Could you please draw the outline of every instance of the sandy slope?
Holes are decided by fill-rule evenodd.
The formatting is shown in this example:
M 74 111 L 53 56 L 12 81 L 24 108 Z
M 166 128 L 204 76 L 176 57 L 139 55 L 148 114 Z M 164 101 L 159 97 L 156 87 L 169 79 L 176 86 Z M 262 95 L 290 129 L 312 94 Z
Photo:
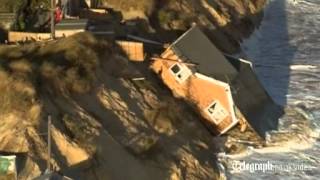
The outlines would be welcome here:
M 51 162 L 55 169 L 77 179 L 213 179 L 217 177 L 218 173 L 213 152 L 219 148 L 212 142 L 212 136 L 200 122 L 198 117 L 183 103 L 173 98 L 171 94 L 148 68 L 148 63 L 142 64 L 133 64 L 127 61 L 115 44 L 96 39 L 89 34 L 80 34 L 60 41 L 13 47 L 0 47 L 1 71 L 4 75 L 0 84 L 8 81 L 10 85 L 21 82 L 35 93 L 28 93 L 25 88 L 18 88 L 8 91 L 1 89 L 3 93 L 0 98 L 2 106 L 0 134 L 0 151 L 4 152 L 15 153 L 22 159 L 19 164 L 20 179 L 28 179 L 44 172 L 46 167 L 47 151 L 46 145 L 47 117 L 50 113 L 53 120 L 52 134 L 53 140 L 52 158 Z M 146 81 L 133 82 L 130 77 L 146 77 Z

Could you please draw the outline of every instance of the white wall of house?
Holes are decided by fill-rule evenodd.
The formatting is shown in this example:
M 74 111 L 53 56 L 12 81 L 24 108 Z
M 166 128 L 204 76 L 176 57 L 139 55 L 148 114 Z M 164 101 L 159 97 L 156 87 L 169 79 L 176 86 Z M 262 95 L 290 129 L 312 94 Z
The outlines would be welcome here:
M 175 78 L 179 83 L 183 83 L 192 75 L 192 71 L 185 65 L 182 63 L 176 63 L 174 64 L 169 68 L 171 73 L 173 74 Z

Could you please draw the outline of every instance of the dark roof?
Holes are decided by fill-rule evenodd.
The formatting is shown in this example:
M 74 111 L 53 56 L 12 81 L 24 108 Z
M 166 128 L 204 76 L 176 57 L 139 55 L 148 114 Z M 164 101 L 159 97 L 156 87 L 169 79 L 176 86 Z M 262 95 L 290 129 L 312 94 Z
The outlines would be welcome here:
M 216 79 L 223 80 L 227 80 L 226 76 L 234 77 L 237 73 L 236 69 L 229 63 L 224 56 L 216 47 L 198 27 L 194 26 L 173 43 L 171 47 L 178 56 L 185 61 L 191 61 L 199 65 L 195 68 L 201 73 L 210 76 L 214 77 Z
M 283 109 L 273 101 L 273 100 L 265 90 L 255 74 L 250 64 L 249 64 L 231 56 L 224 56 L 198 27 L 194 26 L 173 43 L 172 48 L 175 53 L 184 61 L 190 61 L 197 64 L 197 71 L 205 75 L 209 76 L 227 83 L 231 86 L 234 101 L 249 123 L 260 136 L 264 138 L 267 131 L 278 129 L 278 122 L 279 118 L 283 113 Z
M 87 28 L 88 24 L 88 20 L 86 19 L 63 19 L 62 21 L 57 24 L 56 25 L 56 30 L 72 30 L 83 29 L 85 30 Z
M 265 138 L 266 132 L 273 130 L 277 130 L 278 126 L 279 119 L 283 114 L 284 112 L 282 107 L 276 104 L 266 91 L 253 70 L 250 64 L 243 62 L 236 58 L 228 57 L 227 59 L 232 61 L 233 65 L 238 68 L 238 73 L 236 77 L 232 81 L 230 85 L 232 90 L 233 98 L 235 103 L 242 113 L 246 118 L 248 122 L 251 126 L 261 137 Z

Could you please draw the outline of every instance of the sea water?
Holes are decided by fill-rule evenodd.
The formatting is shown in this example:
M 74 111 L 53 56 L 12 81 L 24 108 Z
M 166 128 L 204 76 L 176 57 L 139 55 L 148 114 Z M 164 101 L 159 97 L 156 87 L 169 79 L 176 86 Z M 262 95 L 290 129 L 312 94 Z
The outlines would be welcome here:
M 286 113 L 279 121 L 279 131 L 269 132 L 266 139 L 267 147 L 257 149 L 250 147 L 243 153 L 234 155 L 222 154 L 219 155 L 220 161 L 227 179 L 242 179 L 246 180 L 255 179 L 300 179 L 320 179 L 320 69 L 320 0 L 269 0 L 264 12 L 264 17 L 260 27 L 255 31 L 251 37 L 242 43 L 242 48 L 249 60 L 253 62 L 255 71 L 265 88 L 276 102 L 286 107 Z

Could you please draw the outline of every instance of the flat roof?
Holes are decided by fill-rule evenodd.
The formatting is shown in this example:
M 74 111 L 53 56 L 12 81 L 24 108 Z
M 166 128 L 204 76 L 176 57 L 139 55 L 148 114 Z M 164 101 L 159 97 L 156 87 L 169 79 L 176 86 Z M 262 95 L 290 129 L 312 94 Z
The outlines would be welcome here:
M 63 19 L 62 21 L 57 24 L 56 25 L 56 30 L 65 30 L 82 29 L 86 29 L 88 25 L 88 19 Z

